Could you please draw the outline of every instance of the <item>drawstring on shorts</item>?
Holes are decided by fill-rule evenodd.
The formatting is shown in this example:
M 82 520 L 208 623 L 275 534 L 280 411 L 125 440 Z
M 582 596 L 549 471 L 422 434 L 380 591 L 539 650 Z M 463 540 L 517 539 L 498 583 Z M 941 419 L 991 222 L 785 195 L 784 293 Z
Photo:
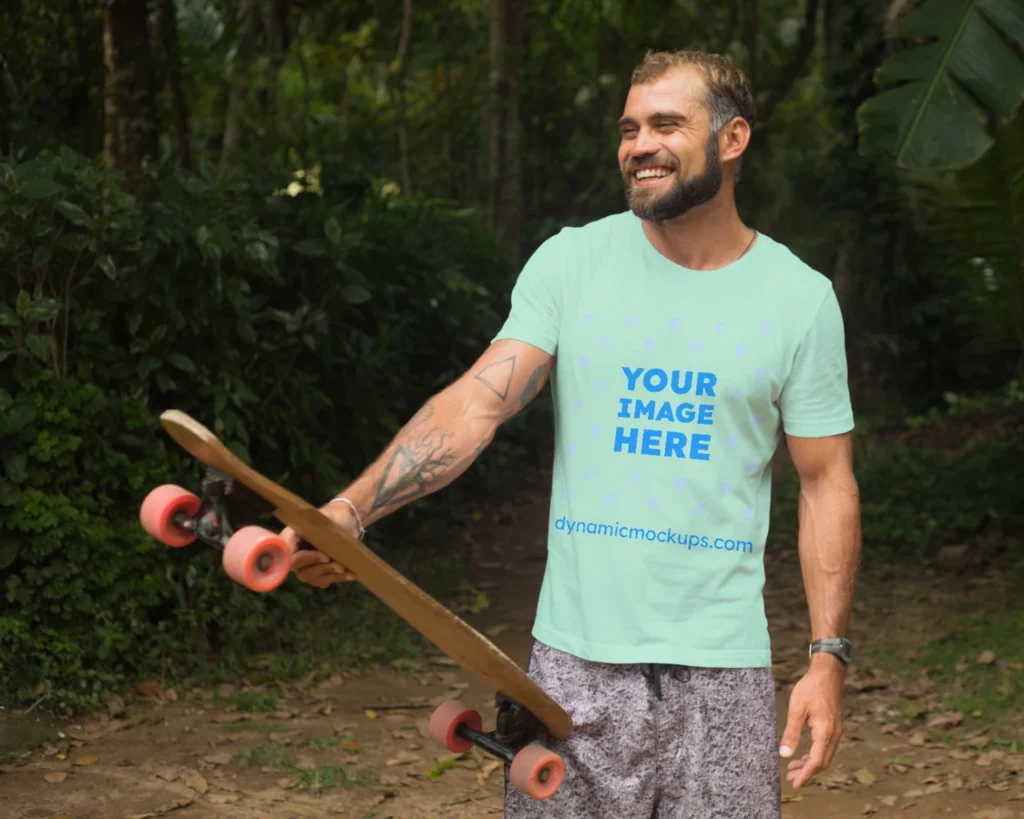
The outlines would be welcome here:
M 663 700 L 663 692 L 661 679 L 663 675 L 667 673 L 673 678 L 679 682 L 686 683 L 689 679 L 689 669 L 684 666 L 667 665 L 654 663 L 649 663 L 641 672 L 648 682 L 653 688 L 655 695 L 658 700 Z

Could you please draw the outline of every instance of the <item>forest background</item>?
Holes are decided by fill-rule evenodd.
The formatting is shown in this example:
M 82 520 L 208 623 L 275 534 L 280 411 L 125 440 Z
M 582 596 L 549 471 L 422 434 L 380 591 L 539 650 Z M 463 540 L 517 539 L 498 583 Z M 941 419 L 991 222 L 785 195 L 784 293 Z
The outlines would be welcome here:
M 196 468 L 163 434 L 155 418 L 166 408 L 180 408 L 210 426 L 244 458 L 316 504 L 360 472 L 429 395 L 463 372 L 501 323 L 517 272 L 536 247 L 553 233 L 624 209 L 615 127 L 634 67 L 649 48 L 711 50 L 733 58 L 753 81 L 760 115 L 737 194 L 742 217 L 832 279 L 846 320 L 867 561 L 915 562 L 967 542 L 975 559 L 1021 577 L 1024 315 L 1024 12 L 1015 0 L 674 0 L 358 0 L 8 0 L 0 21 L 0 699 L 69 714 L 96 706 L 128 679 L 226 674 L 269 656 L 277 673 L 303 673 L 329 654 L 350 666 L 384 661 L 417 649 L 406 631 L 370 595 L 346 589 L 311 591 L 292 579 L 274 595 L 255 595 L 226 579 L 211 549 L 167 549 L 140 530 L 137 510 L 148 489 L 167 480 L 195 486 Z M 375 526 L 372 545 L 437 595 L 461 590 L 459 522 L 478 518 L 551 459 L 549 394 L 511 422 L 464 480 Z M 795 483 L 783 481 L 776 492 L 771 549 L 795 547 Z M 1006 611 L 1009 640 L 1024 611 Z

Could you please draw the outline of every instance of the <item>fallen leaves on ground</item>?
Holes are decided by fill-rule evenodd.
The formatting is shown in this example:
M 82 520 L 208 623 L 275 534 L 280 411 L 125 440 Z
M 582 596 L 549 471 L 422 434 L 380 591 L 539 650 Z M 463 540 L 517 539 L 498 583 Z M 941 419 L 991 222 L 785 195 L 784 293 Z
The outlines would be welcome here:
M 405 765 L 423 761 L 421 756 L 410 751 L 400 751 L 394 758 L 390 759 L 385 763 L 387 767 L 393 767 L 401 765 Z
M 101 757 L 97 755 L 85 755 L 78 758 L 71 763 L 74 765 L 80 767 L 84 767 L 94 765 L 101 761 Z

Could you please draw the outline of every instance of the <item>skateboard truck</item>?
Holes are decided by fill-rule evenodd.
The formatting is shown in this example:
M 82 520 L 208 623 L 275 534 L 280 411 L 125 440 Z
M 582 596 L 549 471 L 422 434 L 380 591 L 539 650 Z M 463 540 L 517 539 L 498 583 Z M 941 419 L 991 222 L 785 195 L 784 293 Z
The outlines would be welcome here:
M 546 799 L 556 792 L 564 777 L 564 763 L 560 756 L 547 750 L 538 741 L 546 732 L 542 723 L 526 708 L 511 698 L 499 692 L 495 699 L 498 708 L 495 731 L 483 732 L 481 715 L 457 700 L 449 700 L 436 709 L 430 720 L 430 735 L 454 753 L 464 753 L 476 745 L 508 765 L 509 783 L 536 799 Z
M 149 534 L 169 546 L 180 547 L 190 545 L 197 539 L 221 551 L 223 568 L 231 578 L 254 591 L 265 592 L 272 590 L 284 582 L 290 569 L 291 553 L 286 543 L 275 533 L 249 523 L 272 512 L 274 506 L 232 477 L 208 466 L 201 481 L 202 493 L 201 498 L 178 486 L 169 484 L 158 487 L 149 493 L 140 510 L 140 523 Z
M 498 709 L 496 730 L 486 733 L 472 728 L 461 722 L 456 729 L 456 735 L 465 739 L 511 765 L 520 750 L 545 733 L 544 726 L 525 707 L 499 692 L 496 697 Z

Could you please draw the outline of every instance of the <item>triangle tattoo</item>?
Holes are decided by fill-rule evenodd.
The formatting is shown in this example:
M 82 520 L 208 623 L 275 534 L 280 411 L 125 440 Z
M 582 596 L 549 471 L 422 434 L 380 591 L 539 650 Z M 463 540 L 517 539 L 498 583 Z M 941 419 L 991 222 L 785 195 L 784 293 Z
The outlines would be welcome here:
M 475 380 L 479 380 L 495 393 L 502 401 L 506 401 L 511 385 L 515 363 L 515 355 L 508 358 L 494 363 L 485 368 L 475 376 Z

